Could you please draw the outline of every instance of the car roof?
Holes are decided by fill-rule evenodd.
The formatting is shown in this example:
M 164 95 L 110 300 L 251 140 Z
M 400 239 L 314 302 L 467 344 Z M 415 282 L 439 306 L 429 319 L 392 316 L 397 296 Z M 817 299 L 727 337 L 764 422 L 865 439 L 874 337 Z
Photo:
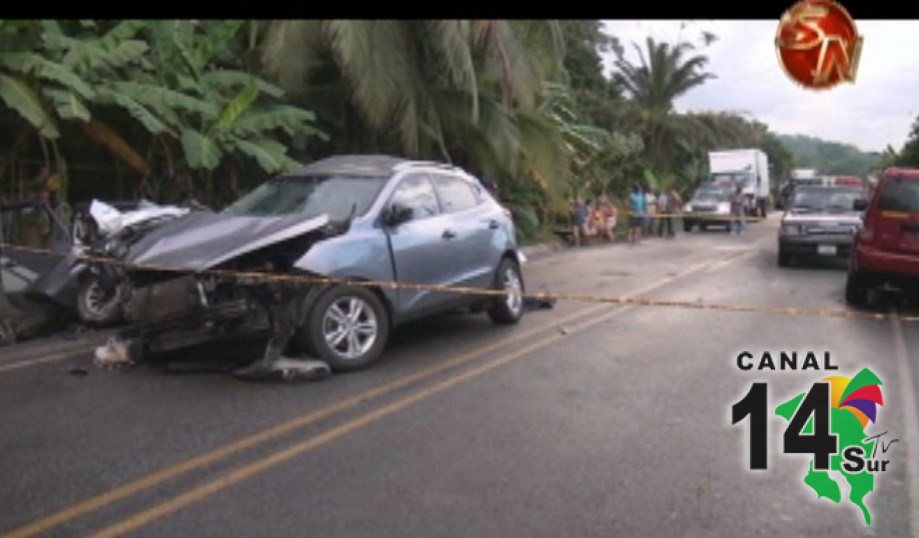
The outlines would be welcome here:
M 893 177 L 901 177 L 909 179 L 919 179 L 919 169 L 911 168 L 889 167 L 884 172 L 884 178 Z
M 411 167 L 434 167 L 467 175 L 464 171 L 452 165 L 430 161 L 418 161 L 387 155 L 340 155 L 321 159 L 307 165 L 292 170 L 280 175 L 279 177 L 296 177 L 333 175 L 337 174 L 348 175 L 356 175 L 373 178 L 386 179 L 398 172 Z
M 325 158 L 287 172 L 278 177 L 294 177 L 341 174 L 358 175 L 369 177 L 388 178 L 393 174 L 397 166 L 406 162 L 408 160 L 386 155 L 342 155 Z

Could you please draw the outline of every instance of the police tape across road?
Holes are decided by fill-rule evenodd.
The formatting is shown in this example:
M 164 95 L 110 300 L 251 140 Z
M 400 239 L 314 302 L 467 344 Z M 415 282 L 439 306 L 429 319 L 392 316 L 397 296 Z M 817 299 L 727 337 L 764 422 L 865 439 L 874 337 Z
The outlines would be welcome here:
M 577 293 L 562 293 L 547 291 L 521 293 L 523 298 L 545 301 L 552 300 L 644 306 L 668 307 L 701 310 L 756 313 L 796 317 L 808 317 L 854 319 L 888 320 L 894 317 L 903 322 L 919 322 L 919 315 L 909 315 L 826 308 L 778 307 L 707 302 L 703 301 L 667 300 L 636 297 L 627 295 L 617 296 Z M 303 274 L 284 274 L 255 271 L 244 271 L 209 269 L 194 274 L 233 279 L 245 284 L 276 282 L 328 286 L 342 284 L 384 289 L 426 291 L 483 296 L 502 297 L 507 295 L 507 291 L 500 289 L 361 279 L 342 279 Z M 188 270 L 156 265 L 131 263 L 120 260 L 83 254 L 73 254 L 74 259 L 89 263 L 107 264 L 135 270 L 191 274 Z M 0 243 L 0 251 L 11 250 L 49 256 L 62 257 L 61 253 L 45 249 Z

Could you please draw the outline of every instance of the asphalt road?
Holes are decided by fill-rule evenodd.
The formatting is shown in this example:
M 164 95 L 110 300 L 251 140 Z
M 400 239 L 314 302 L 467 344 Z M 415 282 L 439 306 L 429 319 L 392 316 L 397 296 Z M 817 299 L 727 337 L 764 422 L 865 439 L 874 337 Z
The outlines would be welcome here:
M 306 384 L 246 384 L 221 373 L 177 374 L 151 364 L 113 372 L 93 368 L 89 349 L 106 335 L 97 333 L 32 342 L 0 351 L 0 534 L 190 536 L 803 536 L 919 536 L 919 448 L 915 387 L 919 387 L 919 323 L 888 320 L 822 318 L 704 309 L 560 301 L 553 309 L 529 312 L 516 327 L 494 327 L 484 315 L 452 315 L 397 330 L 383 359 L 369 370 Z M 776 267 L 775 215 L 739 238 L 715 231 L 647 241 L 637 246 L 605 245 L 557 252 L 532 260 L 524 270 L 529 289 L 610 296 L 629 296 L 750 306 L 843 309 L 844 270 L 837 267 Z M 820 499 L 802 483 L 809 456 L 780 454 L 784 422 L 770 411 L 827 374 L 853 375 L 867 365 L 883 379 L 884 404 L 869 431 L 900 439 L 885 456 L 892 462 L 866 500 L 874 520 L 868 527 L 854 505 Z M 769 382 L 769 470 L 747 470 L 747 424 L 731 425 L 731 408 L 756 381 Z M 838 371 L 739 371 L 735 357 L 742 351 L 829 351 Z M 212 359 L 216 367 L 258 354 L 258 343 L 232 342 L 188 351 L 182 358 Z

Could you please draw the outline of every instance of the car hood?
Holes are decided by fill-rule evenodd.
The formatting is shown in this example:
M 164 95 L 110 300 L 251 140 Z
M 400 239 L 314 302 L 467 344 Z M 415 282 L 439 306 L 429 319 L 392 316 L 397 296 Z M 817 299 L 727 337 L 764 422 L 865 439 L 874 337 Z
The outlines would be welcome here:
M 783 216 L 782 223 L 814 223 L 827 224 L 831 223 L 850 224 L 857 224 L 861 222 L 862 218 L 861 213 L 854 212 L 832 213 L 821 213 L 817 212 L 807 213 L 796 213 L 788 212 Z
M 146 235 L 132 246 L 125 260 L 129 263 L 190 271 L 203 271 L 244 254 L 321 228 L 330 222 L 327 215 L 306 219 L 301 215 L 289 215 L 273 217 L 241 216 L 207 212 L 195 212 L 177 220 L 169 222 Z
M 729 200 L 719 198 L 711 197 L 707 197 L 705 198 L 694 198 L 690 200 L 690 204 L 709 205 L 716 205 L 720 203 L 724 203 Z

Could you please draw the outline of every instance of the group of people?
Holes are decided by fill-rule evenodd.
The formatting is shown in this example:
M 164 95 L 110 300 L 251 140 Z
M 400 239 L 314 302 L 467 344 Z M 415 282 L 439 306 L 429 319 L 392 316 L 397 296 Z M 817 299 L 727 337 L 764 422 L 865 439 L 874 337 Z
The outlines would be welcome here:
M 629 225 L 628 238 L 629 242 L 635 242 L 643 235 L 648 236 L 656 234 L 661 237 L 675 237 L 674 219 L 682 207 L 682 199 L 675 189 L 666 189 L 654 190 L 644 185 L 634 185 L 632 193 L 628 197 L 627 205 L 629 212 Z M 618 209 L 604 193 L 594 207 L 590 200 L 585 200 L 579 197 L 572 201 L 571 210 L 572 233 L 575 245 L 580 245 L 595 237 L 610 240 L 614 239 L 615 229 L 618 219 Z
M 613 241 L 618 218 L 618 210 L 606 194 L 602 194 L 595 206 L 590 199 L 586 200 L 578 196 L 572 203 L 571 210 L 571 218 L 573 239 L 576 246 L 586 243 L 591 238 L 605 239 L 609 241 Z
M 650 236 L 655 234 L 655 224 L 658 237 L 675 237 L 674 221 L 682 206 L 682 200 L 678 192 L 674 189 L 668 189 L 654 190 L 645 185 L 635 184 L 629 197 L 630 217 L 628 235 L 628 241 L 635 244 L 643 235 Z

